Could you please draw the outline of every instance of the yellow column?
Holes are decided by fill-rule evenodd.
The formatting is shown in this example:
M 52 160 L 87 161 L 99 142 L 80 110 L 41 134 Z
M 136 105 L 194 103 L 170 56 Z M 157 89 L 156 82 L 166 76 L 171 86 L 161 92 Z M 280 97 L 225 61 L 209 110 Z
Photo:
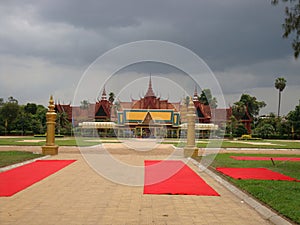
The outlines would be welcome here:
M 184 157 L 193 157 L 198 156 L 198 149 L 195 145 L 195 117 L 196 117 L 195 113 L 195 109 L 194 104 L 192 100 L 192 97 L 190 97 L 190 99 L 189 103 L 186 118 L 187 116 L 187 142 L 185 147 L 184 148 Z
M 42 153 L 45 155 L 57 155 L 58 153 L 58 147 L 59 146 L 55 145 L 55 130 L 56 118 L 56 114 L 54 109 L 55 107 L 52 95 L 50 98 L 48 109 L 48 111 L 46 114 L 47 126 L 46 143 L 43 147 L 42 145 Z

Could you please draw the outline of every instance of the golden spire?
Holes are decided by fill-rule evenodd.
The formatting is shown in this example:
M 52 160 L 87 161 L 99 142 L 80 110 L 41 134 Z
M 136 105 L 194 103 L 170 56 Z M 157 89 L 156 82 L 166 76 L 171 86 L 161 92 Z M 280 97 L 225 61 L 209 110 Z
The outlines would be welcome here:
M 49 112 L 54 112 L 55 110 L 54 109 L 55 107 L 54 102 L 52 94 L 50 97 L 48 109 L 49 109 Z
M 151 75 L 150 73 L 149 86 L 148 84 L 148 89 L 146 93 L 145 97 L 156 97 L 154 92 L 152 88 L 152 84 Z

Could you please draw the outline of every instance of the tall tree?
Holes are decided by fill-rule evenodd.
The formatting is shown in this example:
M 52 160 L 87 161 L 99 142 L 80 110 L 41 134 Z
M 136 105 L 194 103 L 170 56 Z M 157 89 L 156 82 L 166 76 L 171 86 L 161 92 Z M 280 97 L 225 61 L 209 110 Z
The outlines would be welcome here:
M 246 111 L 246 107 L 244 103 L 240 101 L 239 102 L 235 102 L 233 106 L 232 107 L 233 114 L 235 118 L 239 119 L 243 117 L 245 115 Z
M 238 118 L 244 115 L 247 109 L 247 111 L 252 118 L 258 115 L 261 108 L 265 107 L 266 105 L 267 104 L 263 101 L 258 101 L 255 96 L 251 96 L 248 94 L 242 94 L 241 98 L 240 98 L 239 102 L 234 103 L 233 108 L 233 112 L 237 111 L 237 116 Z
M 68 114 L 65 112 L 61 112 L 59 113 L 58 111 L 56 119 L 56 127 L 58 134 L 62 134 L 61 133 L 65 134 L 69 132 L 70 134 L 71 124 L 68 120 Z
M 280 109 L 281 97 L 281 93 L 284 89 L 286 86 L 286 80 L 282 77 L 280 77 L 276 79 L 275 82 L 275 88 L 279 90 L 279 96 L 278 111 L 278 118 L 280 115 Z
M 263 123 L 255 129 L 255 131 L 260 137 L 264 138 L 268 138 L 270 136 L 275 134 L 275 129 L 273 125 L 271 124 L 265 123 Z
M 290 111 L 287 116 L 287 119 L 288 121 L 291 125 L 291 127 L 297 135 L 300 135 L 300 99 L 299 101 L 299 105 L 295 107 L 295 110 Z
M 25 112 L 28 113 L 32 113 L 30 114 L 35 115 L 37 111 L 37 105 L 34 103 L 27 103 L 25 107 L 24 108 Z
M 186 96 L 185 98 L 185 102 L 187 108 L 188 107 L 190 100 L 190 96 Z
M 36 134 L 45 132 L 46 124 L 46 116 L 47 108 L 41 105 L 37 105 L 34 103 L 29 103 L 25 105 L 19 105 L 17 100 L 10 96 L 7 101 L 2 104 L 0 108 L 0 134 L 11 133 L 13 130 L 15 134 L 32 134 L 32 133 Z
M 16 118 L 13 123 L 13 129 L 19 131 L 21 131 L 21 134 L 24 135 L 26 131 L 32 131 L 32 125 L 34 121 L 31 113 L 27 113 L 24 109 L 24 106 L 20 106 L 20 109 L 18 114 Z
M 88 109 L 90 104 L 88 100 L 84 100 L 80 102 L 80 108 L 83 109 Z
M 18 101 L 10 101 L 9 99 L 9 101 L 3 104 L 1 108 L 0 113 L 1 114 L 4 121 L 5 128 L 9 131 L 11 130 L 12 126 L 11 126 L 14 121 L 17 117 L 20 110 L 20 106 L 18 105 Z
M 217 108 L 217 101 L 216 97 L 213 97 L 210 89 L 203 89 L 200 96 L 199 97 L 199 101 L 205 105 L 209 105 L 212 108 Z
M 292 47 L 294 51 L 294 58 L 298 58 L 300 51 L 300 37 L 299 39 L 300 31 L 300 1 L 298 0 L 282 0 L 282 2 L 284 2 L 289 5 L 285 7 L 285 15 L 286 15 L 283 26 L 284 32 L 282 37 L 287 38 L 293 34 L 293 38 Z M 278 4 L 280 0 L 271 0 L 272 4 L 276 5 Z
M 121 110 L 121 105 L 119 101 L 116 101 L 115 103 L 115 107 L 117 111 Z
M 18 104 L 18 100 L 11 96 L 9 98 L 8 96 L 8 101 L 9 103 L 13 103 Z
M 42 105 L 38 105 L 37 108 L 37 110 L 35 116 L 37 120 L 41 121 L 42 126 L 45 130 L 46 128 L 46 114 L 48 110 L 47 108 Z
M 109 99 L 108 99 L 110 103 L 113 103 L 115 99 L 115 94 L 112 92 L 110 92 L 109 95 Z

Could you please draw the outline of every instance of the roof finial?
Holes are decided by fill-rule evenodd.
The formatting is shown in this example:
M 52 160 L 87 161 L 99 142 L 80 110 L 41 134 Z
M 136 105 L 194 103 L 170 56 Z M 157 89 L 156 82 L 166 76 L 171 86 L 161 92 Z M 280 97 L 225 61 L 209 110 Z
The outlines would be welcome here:
M 145 97 L 155 97 L 154 90 L 153 92 L 152 85 L 151 74 L 150 72 L 150 77 L 149 82 L 148 89 L 146 93 Z
M 198 101 L 198 95 L 197 91 L 197 87 L 195 84 L 194 94 L 193 101 Z
M 101 100 L 107 100 L 106 89 L 105 91 L 105 86 L 104 86 L 102 94 Z

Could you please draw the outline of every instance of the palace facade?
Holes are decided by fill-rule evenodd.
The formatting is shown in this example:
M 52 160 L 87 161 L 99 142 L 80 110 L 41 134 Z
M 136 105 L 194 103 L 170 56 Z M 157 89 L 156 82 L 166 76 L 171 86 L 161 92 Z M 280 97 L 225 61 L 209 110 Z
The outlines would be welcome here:
M 67 114 L 68 120 L 72 122 L 74 126 L 80 126 L 87 135 L 89 130 L 97 130 L 100 135 L 105 136 L 109 134 L 109 130 L 114 130 L 116 136 L 133 137 L 178 137 L 184 133 L 186 129 L 186 119 L 187 107 L 185 101 L 171 103 L 166 99 L 162 99 L 155 94 L 152 87 L 152 81 L 150 76 L 147 92 L 144 97 L 137 100 L 131 99 L 131 102 L 118 101 L 114 104 L 108 101 L 105 88 L 103 90 L 101 98 L 95 103 L 84 106 L 72 106 L 69 104 L 56 104 L 55 110 L 60 113 L 64 112 Z M 230 120 L 232 113 L 231 107 L 222 109 L 218 108 L 212 109 L 209 105 L 205 105 L 199 101 L 198 96 L 197 89 L 195 88 L 193 99 L 196 117 L 196 127 L 199 137 L 208 137 L 210 132 L 218 129 L 219 126 L 223 125 Z M 247 112 L 241 120 L 248 132 L 251 133 L 251 118 Z

